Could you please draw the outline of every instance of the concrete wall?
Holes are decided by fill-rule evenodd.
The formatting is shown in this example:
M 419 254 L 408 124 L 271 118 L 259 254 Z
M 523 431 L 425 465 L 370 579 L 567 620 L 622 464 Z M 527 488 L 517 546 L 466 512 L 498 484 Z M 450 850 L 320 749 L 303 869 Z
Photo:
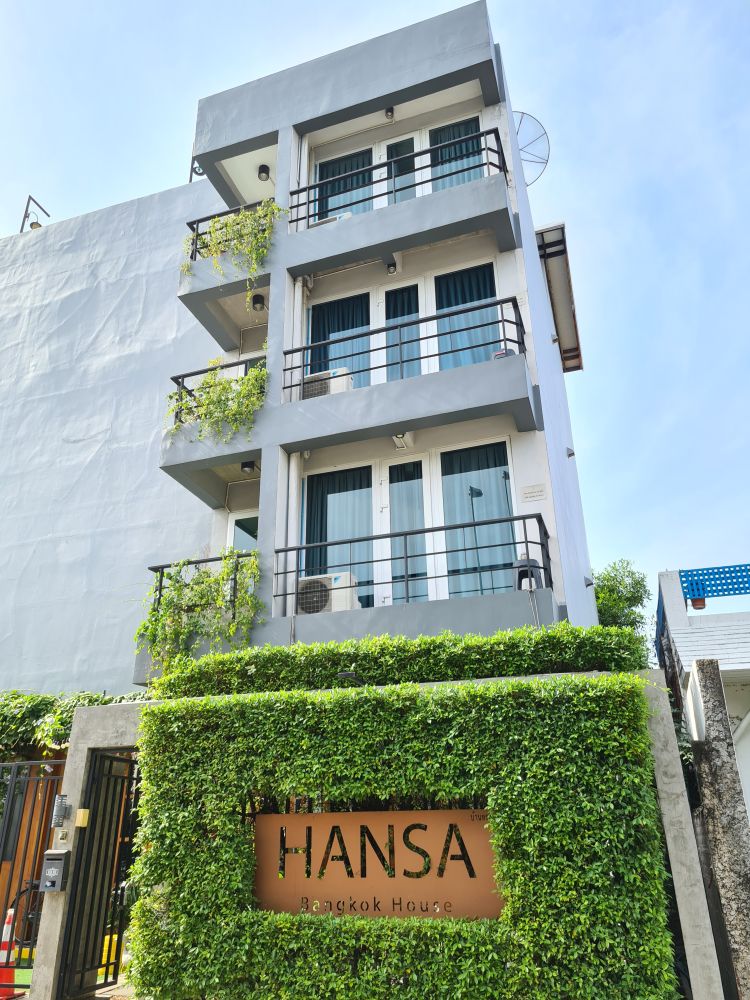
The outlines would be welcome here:
M 0 507 L 4 513 L 0 538 L 0 687 L 53 691 L 86 689 L 122 692 L 132 688 L 133 634 L 143 614 L 142 601 L 151 582 L 147 564 L 173 559 L 176 552 L 198 554 L 209 549 L 211 515 L 202 504 L 158 470 L 158 458 L 170 375 L 204 365 L 211 354 L 211 341 L 175 297 L 186 220 L 208 214 L 220 203 L 209 183 L 200 182 L 0 240 Z

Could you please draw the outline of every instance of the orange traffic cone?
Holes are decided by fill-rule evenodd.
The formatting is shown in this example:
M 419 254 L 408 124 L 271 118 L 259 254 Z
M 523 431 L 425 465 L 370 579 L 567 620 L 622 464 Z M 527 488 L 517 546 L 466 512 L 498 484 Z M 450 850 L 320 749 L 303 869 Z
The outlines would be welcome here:
M 7 911 L 0 942 L 0 998 L 6 998 L 16 996 L 15 981 L 15 957 L 13 953 L 11 937 L 14 919 L 14 909 L 12 908 Z

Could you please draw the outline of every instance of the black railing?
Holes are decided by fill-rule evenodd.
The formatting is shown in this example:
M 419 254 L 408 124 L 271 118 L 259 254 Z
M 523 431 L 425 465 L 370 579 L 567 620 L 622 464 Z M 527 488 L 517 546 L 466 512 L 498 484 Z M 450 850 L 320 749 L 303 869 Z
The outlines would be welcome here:
M 231 369 L 239 369 L 239 373 L 228 380 L 236 381 L 248 375 L 250 369 L 265 363 L 265 356 L 261 357 L 255 357 L 221 364 L 169 377 L 177 387 L 178 398 L 174 416 L 175 425 L 183 423 L 182 407 L 185 396 L 194 397 L 196 391 L 186 383 L 191 379 L 204 376 L 213 372 L 227 371 Z
M 238 584 L 239 560 L 255 555 L 254 550 L 244 552 L 236 552 L 231 555 L 218 556 L 199 559 L 191 559 L 183 560 L 177 563 L 159 564 L 147 567 L 149 571 L 155 574 L 156 578 L 154 591 L 153 606 L 154 610 L 158 611 L 165 588 L 168 584 L 167 574 L 170 570 L 174 571 L 179 567 L 191 568 L 208 567 L 213 564 L 221 563 L 230 558 L 234 560 L 234 570 L 229 586 L 228 600 L 231 617 L 234 618 Z M 196 610 L 194 608 L 184 610 Z
M 286 400 L 297 398 L 295 391 L 302 387 L 301 398 L 327 394 L 333 388 L 340 388 L 341 379 L 352 377 L 354 384 L 371 384 L 370 373 L 380 373 L 378 381 L 395 381 L 445 367 L 456 367 L 507 355 L 525 353 L 524 327 L 516 298 L 506 298 L 448 310 L 430 316 L 392 321 L 382 327 L 366 330 L 284 351 L 283 389 Z M 490 309 L 497 310 L 497 316 L 490 318 L 480 314 Z M 336 379 L 337 386 L 326 385 Z
M 541 513 L 483 520 L 276 549 L 274 572 L 274 592 L 277 614 L 305 614 L 391 604 L 401 604 L 552 587 L 549 536 Z
M 506 166 L 498 129 L 494 128 L 438 144 L 328 178 L 290 192 L 290 209 L 289 222 L 297 229 L 352 211 L 370 211 L 380 199 L 386 205 L 403 199 L 406 193 L 426 193 L 431 185 L 453 177 L 452 186 L 495 173 L 506 173 Z
M 207 235 L 210 222 L 216 218 L 222 218 L 239 214 L 240 212 L 257 208 L 262 202 L 257 202 L 218 212 L 212 213 L 211 215 L 190 221 L 186 224 L 192 233 L 189 257 L 192 262 L 207 255 L 208 239 Z

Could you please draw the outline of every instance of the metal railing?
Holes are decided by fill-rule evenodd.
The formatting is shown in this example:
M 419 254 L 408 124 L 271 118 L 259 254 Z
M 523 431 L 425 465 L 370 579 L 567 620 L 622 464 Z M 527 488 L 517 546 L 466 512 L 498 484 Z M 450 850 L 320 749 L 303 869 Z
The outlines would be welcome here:
M 274 590 L 276 614 L 301 614 L 483 595 L 553 586 L 548 533 L 541 513 L 488 519 L 282 548 L 275 551 Z
M 230 378 L 231 381 L 237 381 L 246 376 L 251 369 L 265 363 L 265 355 L 215 365 L 206 368 L 171 376 L 170 380 L 177 386 L 178 404 L 173 416 L 175 424 L 183 423 L 182 405 L 185 396 L 195 398 L 195 390 L 186 384 L 190 379 L 204 376 L 213 372 L 227 371 L 231 369 L 240 369 L 242 372 Z
M 361 378 L 367 374 L 367 385 L 372 381 L 393 381 L 440 369 L 441 359 L 451 358 L 446 367 L 456 367 L 510 354 L 525 354 L 524 326 L 516 298 L 493 300 L 441 312 L 430 316 L 392 321 L 382 327 L 366 330 L 284 351 L 283 388 L 285 400 L 289 401 L 297 397 L 297 391 L 311 375 L 317 384 L 342 380 L 342 368 L 349 375 Z M 498 315 L 490 319 L 476 315 L 489 309 L 497 309 Z M 322 391 L 302 392 L 301 396 L 326 394 L 333 386 L 328 385 Z M 478 352 L 483 355 L 478 359 L 467 352 Z M 467 321 L 455 326 L 456 319 Z M 375 379 L 370 378 L 368 373 L 375 373 Z M 450 328 L 440 328 L 450 322 Z
M 192 568 L 205 567 L 222 562 L 229 557 L 225 555 L 198 559 L 191 559 L 183 560 L 177 563 L 161 564 L 149 566 L 148 570 L 156 575 L 156 583 L 154 593 L 153 606 L 154 610 L 158 611 L 165 588 L 169 584 L 166 575 L 170 570 L 174 570 L 178 567 Z M 254 550 L 244 552 L 235 552 L 231 557 L 235 562 L 234 570 L 229 587 L 228 599 L 232 620 L 235 616 L 238 579 L 239 560 L 255 555 Z M 196 610 L 196 608 L 186 608 L 185 610 Z
M 404 192 L 429 193 L 432 184 L 448 178 L 456 178 L 451 186 L 476 179 L 478 170 L 481 177 L 495 173 L 506 173 L 506 166 L 498 129 L 493 128 L 408 153 L 337 175 L 291 191 L 289 221 L 297 230 L 351 211 L 370 211 L 379 199 L 384 204 L 394 203 Z M 396 164 L 406 165 L 406 169 L 397 170 Z M 335 199 L 335 208 L 328 203 Z M 404 180 L 413 177 L 409 183 Z
M 256 202 L 219 212 L 215 212 L 208 216 L 187 222 L 188 227 L 192 234 L 189 257 L 192 262 L 207 255 L 207 234 L 210 222 L 216 218 L 222 218 L 239 214 L 240 212 L 257 208 L 262 202 Z

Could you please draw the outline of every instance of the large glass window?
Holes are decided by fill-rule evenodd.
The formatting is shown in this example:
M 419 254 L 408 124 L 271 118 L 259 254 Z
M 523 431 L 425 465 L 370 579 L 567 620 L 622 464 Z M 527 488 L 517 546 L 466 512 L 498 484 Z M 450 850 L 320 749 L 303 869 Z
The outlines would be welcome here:
M 430 147 L 440 147 L 431 151 L 431 174 L 433 191 L 438 191 L 465 183 L 483 177 L 483 167 L 479 117 L 469 119 L 429 130 Z
M 323 162 L 318 165 L 318 173 L 317 202 L 314 215 L 320 220 L 348 212 L 356 214 L 372 210 L 372 168 L 372 149 L 366 149 L 345 156 Z
M 391 539 L 391 559 L 392 603 L 397 604 L 428 600 L 426 545 L 424 534 L 403 536 Z M 423 472 L 421 460 L 391 465 L 389 469 L 390 532 L 407 532 L 425 528 L 423 493 Z
M 458 311 L 459 315 L 450 315 L 439 318 L 437 323 L 441 370 L 490 360 L 495 352 L 500 349 L 500 333 L 497 306 L 491 306 L 466 312 L 460 308 L 496 299 L 496 287 L 492 264 L 486 264 L 439 276 L 435 280 L 436 304 L 438 313 Z
M 373 586 L 373 545 L 371 540 L 334 544 L 341 540 L 373 535 L 372 496 L 372 471 L 370 465 L 359 468 L 333 471 L 309 476 L 306 482 L 305 542 L 315 547 L 306 550 L 304 572 L 306 576 L 329 574 L 351 574 L 356 582 L 355 591 L 361 607 L 372 607 L 374 599 Z
M 370 330 L 370 296 L 365 293 L 311 306 L 310 335 L 309 372 L 314 373 L 335 369 L 344 368 L 352 374 L 354 387 L 370 385 L 370 363 L 369 336 L 359 337 L 353 335 Z
M 419 324 L 408 322 L 419 318 L 419 300 L 417 284 L 387 291 L 385 297 L 386 319 L 386 340 L 387 380 L 392 381 L 419 375 L 421 370 L 419 337 L 421 328 Z
M 445 538 L 449 596 L 464 597 L 495 593 L 513 588 L 513 563 L 516 558 L 514 536 L 511 524 L 476 525 L 482 521 L 510 516 L 512 512 L 511 504 L 507 449 L 503 442 L 442 453 L 441 458 L 442 489 L 445 525 L 458 524 L 467 526 L 445 531 Z

